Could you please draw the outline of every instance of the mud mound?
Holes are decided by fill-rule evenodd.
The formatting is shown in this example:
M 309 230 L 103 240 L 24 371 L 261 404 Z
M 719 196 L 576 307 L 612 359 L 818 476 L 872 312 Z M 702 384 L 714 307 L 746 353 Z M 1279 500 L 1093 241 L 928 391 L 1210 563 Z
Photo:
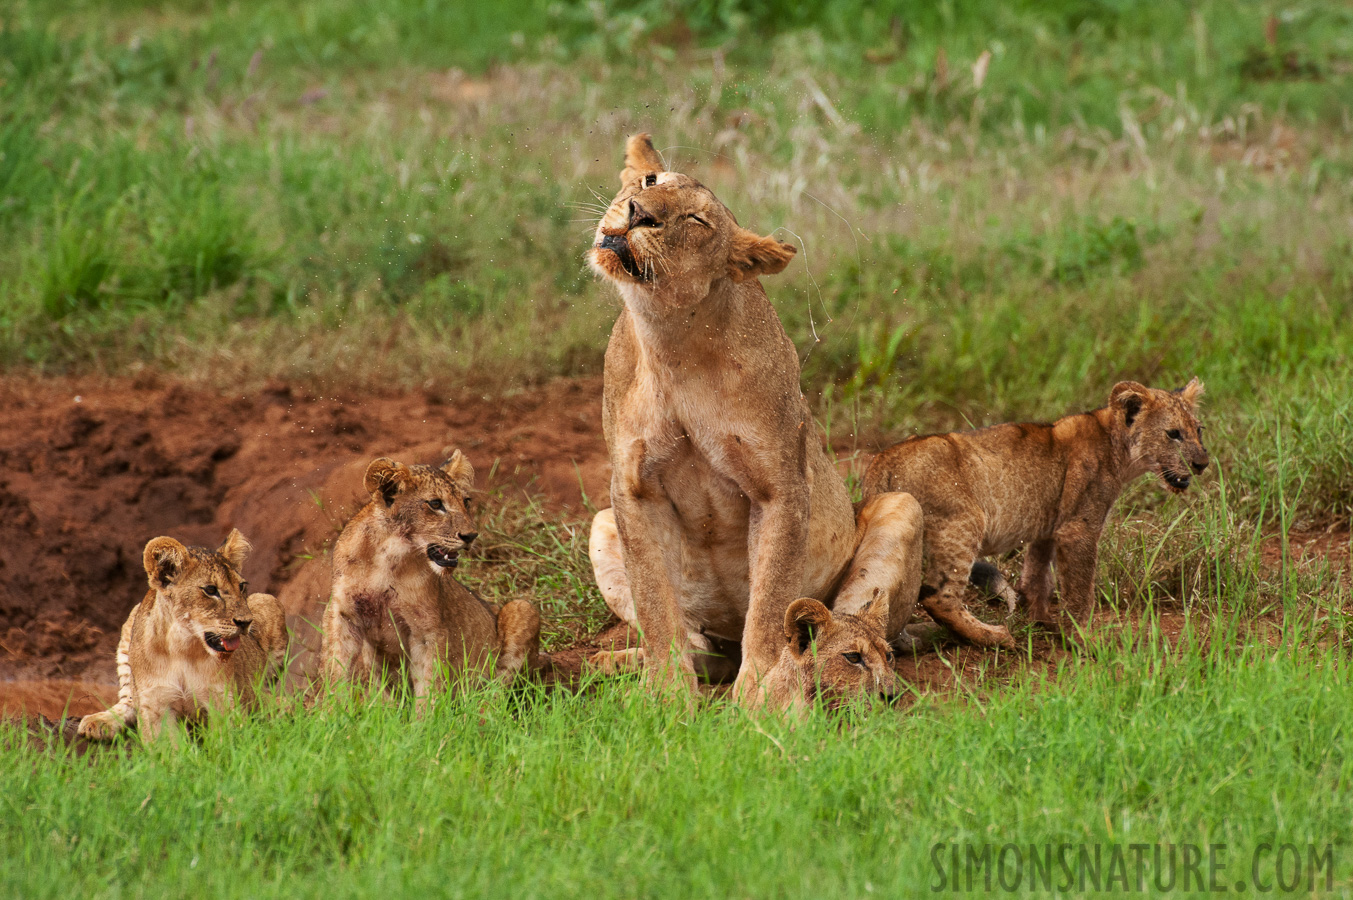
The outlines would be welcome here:
M 580 507 L 583 489 L 595 503 L 606 504 L 609 475 L 600 422 L 600 379 L 560 382 L 505 398 L 444 398 L 419 394 L 316 397 L 279 383 L 249 394 L 225 395 L 152 380 L 131 381 L 0 378 L 0 679 L 61 678 L 113 683 L 116 638 L 126 614 L 146 589 L 140 554 L 147 539 L 168 533 L 188 543 L 215 546 L 235 526 L 255 544 L 244 575 L 254 588 L 284 595 L 306 557 L 319 551 L 361 501 L 361 476 L 369 459 L 383 454 L 414 462 L 440 462 L 451 445 L 465 451 L 480 474 L 480 488 L 528 491 L 555 508 Z M 311 571 L 309 596 L 326 590 Z

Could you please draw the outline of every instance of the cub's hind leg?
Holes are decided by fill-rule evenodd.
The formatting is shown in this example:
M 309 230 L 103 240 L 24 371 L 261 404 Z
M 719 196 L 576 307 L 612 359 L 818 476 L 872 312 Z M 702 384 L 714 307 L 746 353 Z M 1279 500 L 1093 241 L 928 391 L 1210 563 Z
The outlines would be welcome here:
M 535 607 L 525 600 L 513 600 L 504 605 L 498 615 L 496 625 L 501 649 L 496 668 L 497 677 L 501 682 L 508 683 L 525 667 L 528 671 L 539 667 L 540 616 Z
M 122 628 L 116 655 L 116 664 L 119 683 L 119 697 L 115 705 L 108 710 L 83 717 L 79 723 L 78 732 L 82 737 L 93 740 L 109 740 L 126 728 L 135 724 L 137 719 L 134 702 L 130 655 L 130 649 L 133 621 L 141 606 L 137 604 L 132 610 Z
M 1014 647 L 1014 641 L 1007 628 L 984 624 L 968 611 L 964 598 L 974 562 L 980 553 L 984 530 L 982 515 L 978 513 L 926 522 L 925 543 L 929 561 L 921 593 L 921 603 L 930 615 L 964 641 L 980 646 Z

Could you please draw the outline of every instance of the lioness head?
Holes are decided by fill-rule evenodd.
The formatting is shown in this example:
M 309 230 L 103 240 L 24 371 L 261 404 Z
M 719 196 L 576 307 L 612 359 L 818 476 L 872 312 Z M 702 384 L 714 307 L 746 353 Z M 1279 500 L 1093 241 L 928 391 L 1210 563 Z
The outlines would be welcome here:
M 667 171 L 647 133 L 628 138 L 621 188 L 598 225 L 594 247 L 589 252 L 589 262 L 593 270 L 621 286 L 661 290 L 683 302 L 694 302 L 708 295 L 712 283 L 724 277 L 736 282 L 783 271 L 796 252 L 795 246 L 742 229 L 725 206 L 703 184 L 688 176 Z
M 242 637 L 250 631 L 252 614 L 247 603 L 248 591 L 240 573 L 250 545 L 238 530 L 232 530 L 216 551 L 187 546 L 172 537 L 158 537 L 148 542 L 144 550 L 143 561 L 153 596 L 142 604 L 147 612 L 164 604 L 173 620 L 190 631 L 212 655 L 222 659 L 227 658 L 238 648 Z
M 470 494 L 473 489 L 474 471 L 467 458 L 458 449 L 440 468 L 424 465 L 408 466 L 387 458 L 379 458 L 369 463 L 363 484 L 373 499 L 372 508 L 376 517 L 389 525 L 391 531 L 408 541 L 418 553 L 425 554 L 435 572 L 440 574 L 458 566 L 458 551 L 468 548 L 477 536 L 477 528 L 470 511 Z
M 1136 382 L 1122 382 L 1114 386 L 1110 395 L 1110 407 L 1121 414 L 1134 461 L 1146 471 L 1155 472 L 1171 492 L 1181 493 L 1189 487 L 1193 474 L 1201 474 L 1211 461 L 1202 441 L 1202 429 L 1196 417 L 1198 400 L 1204 391 L 1204 385 L 1195 377 L 1183 387 L 1173 391 L 1148 388 Z
M 891 697 L 895 690 L 895 677 L 891 664 L 893 653 L 883 636 L 886 623 L 886 609 L 874 609 L 880 604 L 872 604 L 857 615 L 845 614 L 833 615 L 819 600 L 803 598 L 793 602 L 785 612 L 784 631 L 787 644 L 779 666 L 792 665 L 797 669 L 797 697 L 777 698 L 787 704 L 820 698 L 828 708 L 836 708 L 856 699 L 868 696 Z

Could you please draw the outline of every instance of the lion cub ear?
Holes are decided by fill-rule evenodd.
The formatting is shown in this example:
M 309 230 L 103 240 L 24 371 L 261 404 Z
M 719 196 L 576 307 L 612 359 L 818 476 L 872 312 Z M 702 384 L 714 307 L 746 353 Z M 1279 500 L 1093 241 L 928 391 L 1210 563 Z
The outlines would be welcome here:
M 1109 404 L 1114 410 L 1121 410 L 1124 414 L 1126 426 L 1131 426 L 1149 397 L 1149 389 L 1137 382 L 1125 381 L 1115 385 L 1110 394 Z
M 650 134 L 642 133 L 631 136 L 626 142 L 625 167 L 619 179 L 623 185 L 634 179 L 645 175 L 665 172 L 666 169 L 661 157 L 653 146 Z
M 886 598 L 877 598 L 871 601 L 859 612 L 858 617 L 865 626 L 876 631 L 880 637 L 886 637 L 889 614 L 889 605 Z
M 143 563 L 151 588 L 162 589 L 170 585 L 184 569 L 188 560 L 188 550 L 180 541 L 163 535 L 148 542 L 143 552 Z
M 232 529 L 216 552 L 226 559 L 226 560 L 237 573 L 242 573 L 245 559 L 253 547 L 238 529 Z
M 1196 410 L 1199 400 L 1205 392 L 1205 386 L 1195 375 L 1188 383 L 1177 391 L 1182 400 L 1191 408 Z
M 467 492 L 473 489 L 474 484 L 475 472 L 467 457 L 459 450 L 455 450 L 447 461 L 441 466 L 441 470 L 446 474 L 459 486 Z
M 383 457 L 374 460 L 370 463 L 364 477 L 364 487 L 373 498 L 381 500 L 388 508 L 411 474 L 407 466 L 387 458 Z
M 791 653 L 797 658 L 802 657 L 830 624 L 832 620 L 831 612 L 820 602 L 811 598 L 801 598 L 790 604 L 785 614 L 784 631 Z
M 794 245 L 781 242 L 773 238 L 760 236 L 746 229 L 737 228 L 732 241 L 728 265 L 728 275 L 735 283 L 762 275 L 772 275 L 781 272 L 795 256 L 797 249 Z

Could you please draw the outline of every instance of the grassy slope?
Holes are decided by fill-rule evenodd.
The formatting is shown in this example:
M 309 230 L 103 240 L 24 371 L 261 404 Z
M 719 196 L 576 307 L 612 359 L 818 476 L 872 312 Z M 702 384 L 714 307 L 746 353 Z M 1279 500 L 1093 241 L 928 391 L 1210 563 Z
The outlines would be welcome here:
M 1235 649 L 1223 623 L 1185 634 L 1171 653 L 1151 633 L 1110 643 L 1093 663 L 1073 666 L 1054 681 L 1029 676 L 980 701 L 919 702 L 907 715 L 870 714 L 837 722 L 817 714 L 796 729 L 723 706 L 690 714 L 616 681 L 585 697 L 562 694 L 516 701 L 490 693 L 446 703 L 421 722 L 388 708 L 285 713 L 211 732 L 189 751 L 107 753 L 75 760 L 41 749 L 4 750 L 3 893 L 34 898 L 70 894 L 272 896 L 446 895 L 451 896 L 801 896 L 924 893 L 937 879 L 929 857 L 933 843 L 1104 843 L 1227 843 L 1228 885 L 1250 876 L 1250 853 L 1261 841 L 1347 845 L 1352 760 L 1344 750 L 1353 704 L 1345 651 L 1306 647 L 1311 631 L 1293 627 L 1287 646 Z M 1353 874 L 1336 849 L 1335 884 L 1349 891 Z

